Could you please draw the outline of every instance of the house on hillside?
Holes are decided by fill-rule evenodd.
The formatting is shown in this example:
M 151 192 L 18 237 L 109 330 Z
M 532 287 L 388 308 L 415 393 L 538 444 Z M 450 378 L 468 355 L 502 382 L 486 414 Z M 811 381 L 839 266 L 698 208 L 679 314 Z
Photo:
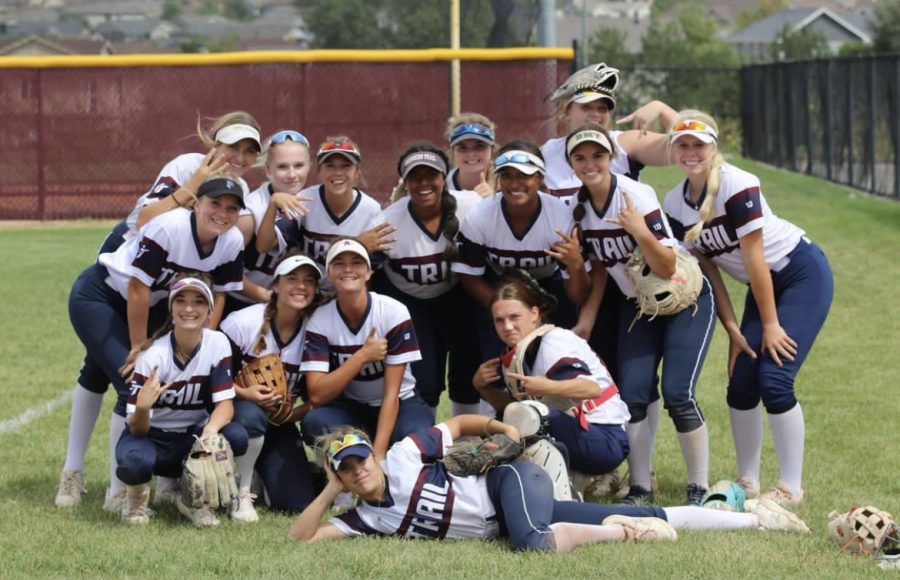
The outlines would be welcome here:
M 828 9 L 819 7 L 784 10 L 751 24 L 745 28 L 725 38 L 743 59 L 750 62 L 768 59 L 771 53 L 771 45 L 776 42 L 785 27 L 794 32 L 805 30 L 813 31 L 823 36 L 833 53 L 837 53 L 842 45 L 849 42 L 862 42 L 868 44 L 872 42 L 871 35 L 864 25 L 857 19 L 840 15 Z
M 104 40 L 80 39 L 62 39 L 58 38 L 50 39 L 32 35 L 4 44 L 0 46 L 0 56 L 48 56 L 71 55 L 107 55 L 112 53 L 111 44 Z

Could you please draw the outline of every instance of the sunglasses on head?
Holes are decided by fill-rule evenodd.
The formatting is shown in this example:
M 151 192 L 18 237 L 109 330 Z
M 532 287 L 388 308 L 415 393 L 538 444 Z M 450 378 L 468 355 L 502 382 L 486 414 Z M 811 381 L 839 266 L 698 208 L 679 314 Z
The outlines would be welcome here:
M 309 143 L 306 137 L 302 134 L 296 131 L 290 130 L 282 130 L 271 136 L 269 140 L 269 145 L 275 145 L 284 143 L 286 141 L 290 141 L 304 145 L 308 147 Z
M 688 131 L 698 131 L 711 133 L 715 134 L 715 130 L 707 124 L 701 121 L 695 120 L 685 120 L 675 125 L 672 130 L 673 132 Z
M 526 164 L 536 167 L 543 172 L 545 168 L 544 162 L 534 154 L 517 150 L 504 153 L 498 156 L 495 160 L 495 169 L 499 169 L 503 166 L 511 163 Z
M 358 150 L 355 144 L 348 139 L 342 139 L 338 140 L 334 139 L 328 139 L 319 147 L 319 153 L 333 151 L 345 151 L 358 154 Z
M 477 135 L 488 139 L 494 142 L 494 136 L 492 131 L 483 125 L 478 123 L 464 123 L 456 126 L 450 133 L 450 141 L 453 141 L 465 135 Z
M 343 449 L 357 445 L 363 445 L 371 448 L 370 443 L 365 438 L 358 434 L 354 433 L 348 433 L 338 440 L 332 442 L 328 448 L 327 453 L 329 461 L 331 461 L 333 457 Z

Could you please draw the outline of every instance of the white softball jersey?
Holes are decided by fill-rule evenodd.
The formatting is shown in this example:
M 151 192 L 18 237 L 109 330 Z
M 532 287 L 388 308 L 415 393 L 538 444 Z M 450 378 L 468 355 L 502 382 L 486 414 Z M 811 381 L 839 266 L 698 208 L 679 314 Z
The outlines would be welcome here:
M 368 225 L 367 229 L 386 221 L 396 229 L 393 235 L 397 241 L 386 251 L 373 255 L 373 263 L 380 263 L 392 284 L 406 294 L 423 299 L 431 299 L 446 293 L 456 285 L 457 281 L 443 255 L 449 241 L 443 234 L 445 224 L 443 219 L 435 235 L 427 230 L 414 214 L 408 195 L 389 206 Z M 456 218 L 461 222 L 473 207 L 483 200 L 476 192 L 463 190 L 449 193 L 457 200 Z
M 539 206 L 536 214 L 525 232 L 520 235 L 514 233 L 509 221 L 502 195 L 486 198 L 471 209 L 462 221 L 457 239 L 460 257 L 451 267 L 453 272 L 481 277 L 488 266 L 493 270 L 503 272 L 517 268 L 526 270 L 537 280 L 545 279 L 554 275 L 559 268 L 558 262 L 544 252 L 560 239 L 556 231 L 571 232 L 574 226 L 571 210 L 562 200 L 539 191 Z
M 306 338 L 300 371 L 328 373 L 336 369 L 365 344 L 370 332 L 374 328 L 376 337 L 386 338 L 388 350 L 384 361 L 368 362 L 356 377 L 352 379 L 343 391 L 342 396 L 354 401 L 376 407 L 381 405 L 384 388 L 384 365 L 406 364 L 398 398 L 402 400 L 415 396 L 415 383 L 409 363 L 422 359 L 418 343 L 408 309 L 402 303 L 387 296 L 369 292 L 366 314 L 358 327 L 353 328 L 340 310 L 336 299 L 318 308 L 306 325 Z
M 448 473 L 444 464 L 440 461 L 454 441 L 445 424 L 441 423 L 431 428 L 411 434 L 390 448 L 382 465 L 386 477 L 385 500 L 377 503 L 363 501 L 355 508 L 328 520 L 343 533 L 350 536 L 373 534 L 435 539 L 494 538 L 500 535 L 496 512 L 489 498 L 485 477 L 481 476 L 456 477 Z
M 377 201 L 358 189 L 353 190 L 354 200 L 342 216 L 336 216 L 326 204 L 324 186 L 316 185 L 303 190 L 296 195 L 311 198 L 315 201 L 308 202 L 309 212 L 304 216 L 279 214 L 276 220 L 276 232 L 279 242 L 279 249 L 281 253 L 293 248 L 297 248 L 317 262 L 324 273 L 326 254 L 335 238 L 341 236 L 357 236 L 366 230 L 375 217 L 381 213 L 381 206 Z M 322 283 L 328 283 L 325 278 Z
M 704 226 L 699 238 L 694 242 L 685 242 L 685 247 L 697 249 L 730 275 L 743 283 L 749 283 L 749 275 L 744 265 L 739 239 L 754 231 L 762 229 L 765 261 L 770 269 L 777 272 L 788 264 L 788 255 L 799 243 L 805 232 L 790 222 L 777 217 L 769 207 L 760 189 L 759 179 L 753 174 L 726 163 L 720 167 L 720 188 L 714 200 L 712 217 Z M 700 209 L 706 195 L 705 188 L 696 205 L 690 201 L 688 181 L 684 180 L 666 194 L 664 201 L 664 208 L 676 237 L 683 239 L 684 233 L 700 220 Z
M 137 234 L 136 222 L 139 213 L 142 208 L 171 195 L 189 180 L 200 167 L 206 155 L 198 153 L 187 153 L 178 156 L 169 162 L 163 167 L 150 189 L 140 197 L 126 219 L 129 231 L 123 236 L 126 241 Z M 242 178 L 234 179 L 240 184 L 246 197 L 250 188 Z M 241 211 L 241 215 L 247 215 L 249 211 L 245 209 Z
M 585 341 L 569 330 L 556 327 L 542 337 L 533 366 L 524 365 L 525 374 L 531 376 L 544 376 L 553 380 L 564 380 L 579 378 L 596 383 L 600 387 L 599 397 L 608 389 L 616 389 L 614 382 L 604 364 Z M 610 425 L 624 425 L 631 418 L 627 407 L 618 394 L 614 394 L 603 403 L 586 414 L 587 423 Z M 560 408 L 555 405 L 552 397 L 546 397 L 542 399 L 548 406 L 558 408 L 562 411 L 567 411 L 571 407 Z
M 148 222 L 142 229 L 139 236 L 128 240 L 114 252 L 100 255 L 97 261 L 109 271 L 108 284 L 127 299 L 127 291 L 130 278 L 136 278 L 151 288 L 150 306 L 154 305 L 167 297 L 169 285 L 176 274 L 183 272 L 202 272 L 211 275 L 215 292 L 239 291 L 243 286 L 243 237 L 237 227 L 233 227 L 216 239 L 213 249 L 207 254 L 198 243 L 195 212 L 181 207 L 160 215 Z
M 220 332 L 204 329 L 199 343 L 184 365 L 175 358 L 174 333 L 170 332 L 157 339 L 137 359 L 129 397 L 126 406 L 127 415 L 135 413 L 138 393 L 155 367 L 161 384 L 171 383 L 150 410 L 151 426 L 162 429 L 184 429 L 205 421 L 209 417 L 208 406 L 234 397 L 233 378 L 231 374 L 231 348 L 227 337 Z
M 554 195 L 563 197 L 575 194 L 582 184 L 565 158 L 565 136 L 548 140 L 541 148 L 546 167 L 545 184 L 548 191 Z M 626 176 L 636 180 L 644 166 L 639 162 L 629 157 L 627 153 L 619 143 L 618 137 L 623 131 L 610 131 L 609 135 L 616 152 L 611 161 L 610 170 L 613 173 Z
M 259 332 L 262 326 L 266 304 L 255 304 L 234 312 L 221 321 L 220 329 L 240 350 L 242 354 L 242 364 L 246 364 L 256 359 L 269 354 L 278 354 L 283 364 L 289 389 L 296 390 L 298 381 L 301 375 L 300 370 L 305 339 L 306 319 L 302 319 L 300 324 L 295 330 L 294 334 L 284 343 L 280 340 L 272 325 L 264 337 L 265 344 L 261 352 L 254 353 L 259 337 Z
M 678 247 L 678 242 L 674 237 L 662 211 L 654 190 L 649 186 L 620 175 L 612 174 L 611 190 L 605 206 L 597 209 L 590 200 L 583 202 L 585 209 L 585 216 L 581 222 L 584 236 L 583 247 L 586 252 L 585 261 L 591 259 L 604 265 L 625 296 L 635 297 L 634 284 L 627 273 L 626 264 L 637 244 L 634 238 L 620 225 L 606 221 L 609 218 L 619 218 L 620 211 L 627 206 L 623 192 L 627 192 L 635 209 L 643 215 L 646 224 L 659 242 L 668 247 Z

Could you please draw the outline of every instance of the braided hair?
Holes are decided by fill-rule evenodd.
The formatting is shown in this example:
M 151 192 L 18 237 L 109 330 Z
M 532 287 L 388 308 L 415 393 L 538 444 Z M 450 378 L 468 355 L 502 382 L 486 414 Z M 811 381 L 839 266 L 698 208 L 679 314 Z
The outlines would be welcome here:
M 555 296 L 543 288 L 527 271 L 520 269 L 515 269 L 506 272 L 496 285 L 490 303 L 490 307 L 500 300 L 518 300 L 530 308 L 537 307 L 540 313 L 542 323 L 546 322 L 550 314 L 554 312 L 559 302 Z
M 266 346 L 266 337 L 270 330 L 277 315 L 277 310 L 278 294 L 273 291 L 268 302 L 266 304 L 263 314 L 263 321 L 258 332 L 252 352 L 255 355 L 262 353 Z M 323 296 L 317 283 L 316 292 L 311 303 L 303 310 L 301 314 L 303 318 L 309 318 L 319 305 L 323 304 Z M 277 269 L 278 264 L 291 257 L 299 255 L 306 255 L 299 251 L 292 251 L 282 256 L 275 265 L 273 269 Z
M 590 192 L 586 186 L 582 185 L 577 192 L 577 201 L 573 208 L 572 214 L 576 225 L 576 234 L 579 241 L 583 240 L 583 229 L 581 223 L 586 214 L 586 207 L 590 200 Z M 609 151 L 611 159 L 615 154 L 615 147 L 607 129 L 596 123 L 585 123 L 567 135 L 565 139 L 565 159 L 571 168 L 571 162 L 568 147 L 569 140 L 582 131 L 596 131 L 601 133 L 606 136 L 610 143 L 611 150 Z
M 443 253 L 444 261 L 453 262 L 458 256 L 458 249 L 456 243 L 456 235 L 459 229 L 459 220 L 456 214 L 457 206 L 457 200 L 449 191 L 445 173 L 443 188 L 441 194 L 441 216 L 444 226 L 442 234 L 447 241 L 447 245 Z M 444 161 L 445 165 L 449 168 L 449 160 L 445 152 L 430 142 L 422 141 L 412 144 L 402 153 L 398 161 L 398 173 L 402 173 L 402 163 L 409 155 L 419 152 L 428 152 L 437 155 Z M 401 180 L 404 192 L 406 189 L 405 180 Z

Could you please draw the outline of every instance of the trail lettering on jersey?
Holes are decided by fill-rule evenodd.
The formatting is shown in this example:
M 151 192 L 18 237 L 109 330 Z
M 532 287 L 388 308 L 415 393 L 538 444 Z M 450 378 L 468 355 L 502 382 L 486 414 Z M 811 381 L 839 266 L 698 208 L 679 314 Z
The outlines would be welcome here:
M 441 536 L 441 525 L 444 520 L 447 507 L 447 500 L 450 490 L 450 482 L 445 480 L 441 486 L 427 482 L 423 484 L 414 508 L 414 514 L 407 532 L 407 536 L 435 539 Z
M 201 396 L 202 388 L 202 383 L 198 382 L 177 382 L 161 394 L 157 402 L 154 406 L 162 407 L 185 408 L 203 408 L 205 404 Z
M 356 378 L 362 380 L 375 380 L 384 377 L 384 366 L 383 361 L 371 361 L 362 367 Z M 353 354 L 344 352 L 332 352 L 332 369 L 336 369 L 345 363 Z
M 739 242 L 736 233 L 727 220 L 725 216 L 721 216 L 708 224 L 702 229 L 698 240 L 698 245 L 705 255 L 715 256 L 730 251 L 739 246 Z
M 447 266 L 446 263 L 425 263 L 421 264 L 398 264 L 405 278 L 411 282 L 419 284 L 435 284 L 443 282 L 446 277 Z
M 518 268 L 529 270 L 549 265 L 553 262 L 553 258 L 547 255 L 543 256 L 518 256 L 500 255 L 489 250 L 487 253 L 489 259 L 499 265 L 501 269 L 508 270 Z
M 327 236 L 326 239 L 321 239 L 321 237 L 313 238 L 308 231 L 304 230 L 301 234 L 302 246 L 302 251 L 319 263 L 324 264 L 327 253 L 333 241 L 334 236 Z
M 589 238 L 595 254 L 608 267 L 620 262 L 623 263 L 627 261 L 634 249 L 634 239 L 628 234 L 622 235 L 608 235 L 592 236 Z

